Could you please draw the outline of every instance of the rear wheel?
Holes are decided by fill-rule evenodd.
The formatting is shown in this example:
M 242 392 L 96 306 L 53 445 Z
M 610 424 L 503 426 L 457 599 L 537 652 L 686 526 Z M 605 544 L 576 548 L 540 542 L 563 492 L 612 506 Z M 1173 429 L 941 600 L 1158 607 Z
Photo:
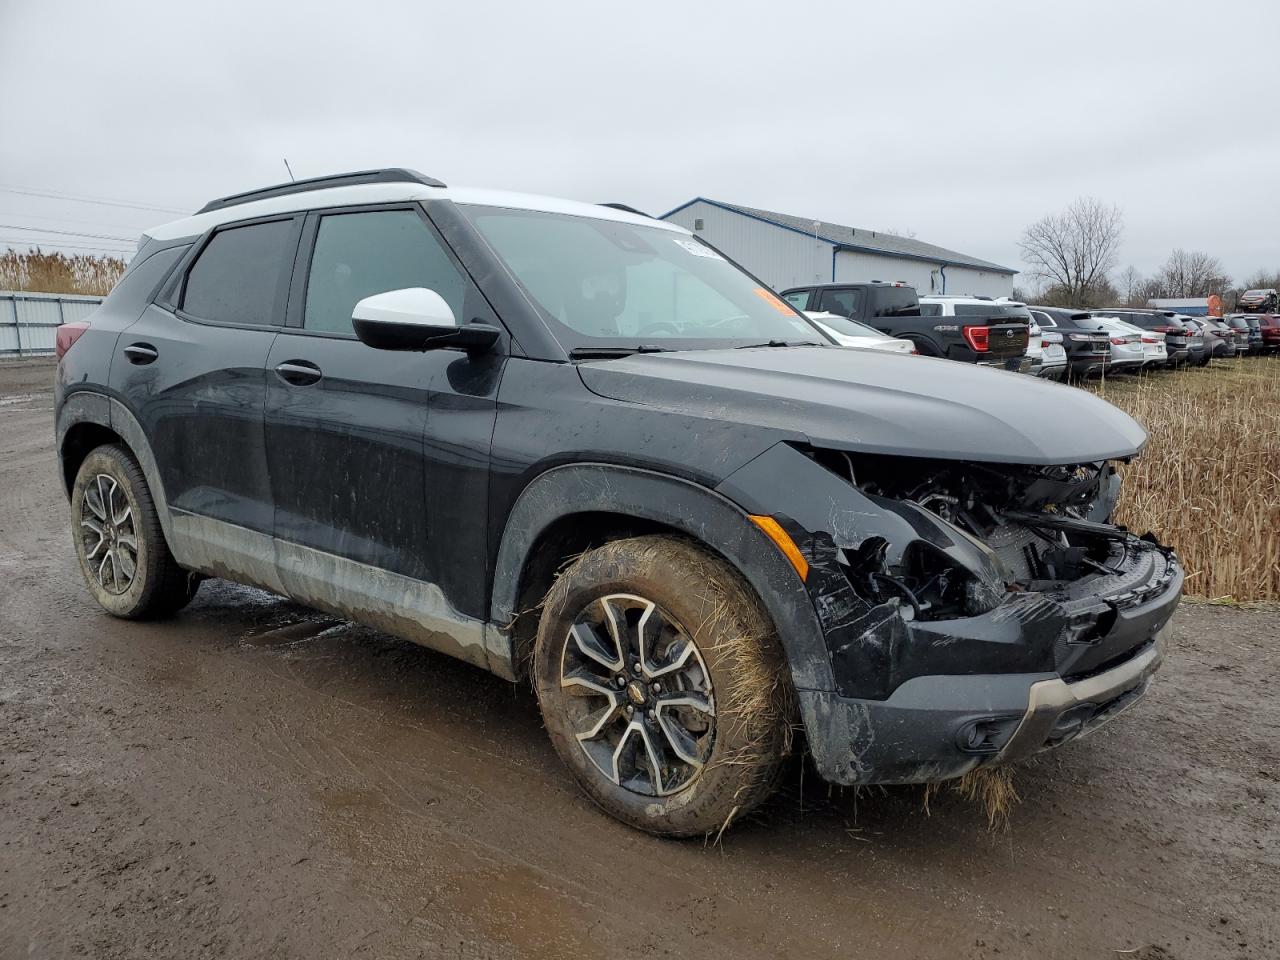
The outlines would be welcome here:
M 610 815 L 641 830 L 673 837 L 703 835 L 722 829 L 767 797 L 790 745 L 791 696 L 785 663 L 768 619 L 754 593 L 727 563 L 685 541 L 663 535 L 615 541 L 583 555 L 560 576 L 545 602 L 534 652 L 533 680 L 548 733 L 559 754 L 587 794 Z
M 199 578 L 180 568 L 169 549 L 148 487 L 139 465 L 125 448 L 118 445 L 104 445 L 92 450 L 81 465 L 71 492 L 73 538 L 82 572 L 93 598 L 108 612 L 118 617 L 134 619 L 155 618 L 172 614 L 190 602 L 199 586 Z

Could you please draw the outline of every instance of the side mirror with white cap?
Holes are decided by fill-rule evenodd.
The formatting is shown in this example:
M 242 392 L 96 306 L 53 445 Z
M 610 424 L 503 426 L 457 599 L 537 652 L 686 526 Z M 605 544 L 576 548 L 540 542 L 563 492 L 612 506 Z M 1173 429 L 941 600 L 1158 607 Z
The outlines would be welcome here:
M 352 312 L 352 324 L 357 337 L 364 343 L 377 349 L 419 351 L 438 349 L 461 349 L 471 352 L 482 352 L 491 348 L 499 338 L 501 331 L 493 325 L 476 322 L 460 325 L 449 305 L 436 291 L 421 287 L 399 289 L 372 295 L 357 302 Z

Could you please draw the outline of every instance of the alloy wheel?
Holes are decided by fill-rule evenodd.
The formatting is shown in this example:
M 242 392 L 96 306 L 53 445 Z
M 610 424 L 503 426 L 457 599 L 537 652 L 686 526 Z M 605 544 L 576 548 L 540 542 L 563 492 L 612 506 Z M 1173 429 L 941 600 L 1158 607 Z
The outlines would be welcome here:
M 696 645 L 683 628 L 653 602 L 637 595 L 611 594 L 592 602 L 580 613 L 566 635 L 561 660 L 560 686 L 568 696 L 568 708 L 576 739 L 594 766 L 612 782 L 640 795 L 665 796 L 685 788 L 700 774 L 710 757 L 715 733 L 715 704 L 710 675 Z
M 99 473 L 84 487 L 81 504 L 80 534 L 85 562 L 102 588 L 118 596 L 128 590 L 137 575 L 138 543 L 133 511 L 123 486 L 109 474 Z

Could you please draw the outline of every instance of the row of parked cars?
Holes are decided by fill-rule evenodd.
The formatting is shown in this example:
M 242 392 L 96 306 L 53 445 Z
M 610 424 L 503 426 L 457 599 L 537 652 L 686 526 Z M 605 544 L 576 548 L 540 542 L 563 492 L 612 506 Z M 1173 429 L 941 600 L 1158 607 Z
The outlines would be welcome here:
M 858 348 L 928 355 L 993 366 L 1052 379 L 1072 379 L 1188 365 L 1205 366 L 1212 359 L 1280 351 L 1280 314 L 1241 313 L 1223 317 L 1194 317 L 1167 311 L 1121 307 L 1089 310 L 1030 305 L 1005 298 L 944 295 L 919 296 L 908 284 L 874 281 L 862 283 L 831 283 L 787 289 L 780 295 L 844 345 Z

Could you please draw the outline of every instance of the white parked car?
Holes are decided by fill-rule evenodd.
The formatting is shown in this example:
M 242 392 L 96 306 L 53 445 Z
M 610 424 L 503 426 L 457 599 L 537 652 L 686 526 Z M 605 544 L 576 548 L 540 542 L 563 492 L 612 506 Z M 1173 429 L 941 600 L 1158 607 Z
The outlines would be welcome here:
M 1110 334 L 1111 352 L 1111 361 L 1107 372 L 1136 372 L 1154 361 L 1154 354 L 1148 354 L 1148 346 L 1143 341 L 1151 331 L 1147 331 L 1114 317 L 1094 317 L 1101 331 Z
M 1032 358 L 1032 374 L 1046 379 L 1060 380 L 1065 377 L 1067 369 L 1067 357 L 1062 342 L 1062 335 L 1054 331 L 1043 330 L 1033 319 L 1030 328 L 1027 355 Z
M 907 340 L 887 336 L 871 327 L 846 317 L 831 313 L 806 311 L 805 315 L 843 346 L 861 349 L 892 353 L 917 354 L 918 352 L 913 343 Z

